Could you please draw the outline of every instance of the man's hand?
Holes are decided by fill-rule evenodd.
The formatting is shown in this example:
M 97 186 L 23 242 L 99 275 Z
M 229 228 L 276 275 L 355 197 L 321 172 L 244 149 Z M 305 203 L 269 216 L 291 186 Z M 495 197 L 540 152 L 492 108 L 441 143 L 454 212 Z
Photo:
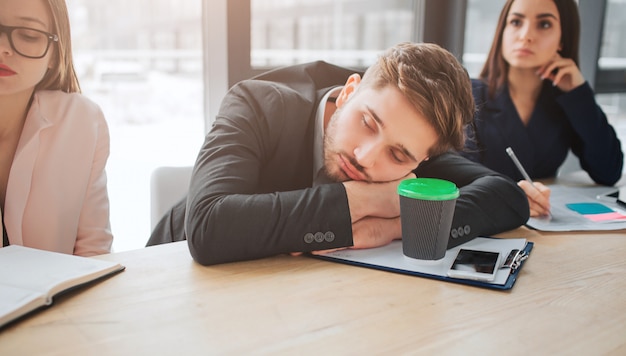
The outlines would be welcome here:
M 381 183 L 372 183 L 360 181 L 348 181 L 343 183 L 347 194 L 352 223 L 354 223 L 366 217 L 396 218 L 400 216 L 399 200 L 399 196 L 396 189 L 402 180 L 415 177 L 414 173 L 409 173 L 408 175 L 397 180 Z
M 352 224 L 353 236 L 353 247 L 350 248 L 358 249 L 371 248 L 385 246 L 393 241 L 402 237 L 401 224 L 400 217 L 388 218 L 366 217 Z
M 392 242 L 393 240 L 401 238 L 401 223 L 399 217 L 393 218 L 384 218 L 366 217 L 352 224 L 353 236 L 353 246 L 347 248 L 358 249 L 374 248 L 384 246 Z M 335 249 L 315 251 L 311 254 L 319 255 L 344 249 L 346 248 L 339 248 Z
M 379 247 L 386 245 L 395 239 L 401 239 L 400 205 L 397 188 L 402 180 L 417 177 L 412 172 L 403 177 L 393 181 L 378 183 L 359 181 L 348 181 L 343 183 L 345 187 L 352 221 L 353 245 L 349 248 L 360 249 Z M 343 248 L 324 250 L 312 252 L 314 254 L 320 254 L 343 249 Z
M 543 184 L 539 182 L 535 182 L 531 183 L 525 180 L 522 180 L 517 183 L 519 187 L 523 189 L 527 196 L 529 202 L 530 210 L 530 217 L 545 216 L 550 216 L 550 189 Z

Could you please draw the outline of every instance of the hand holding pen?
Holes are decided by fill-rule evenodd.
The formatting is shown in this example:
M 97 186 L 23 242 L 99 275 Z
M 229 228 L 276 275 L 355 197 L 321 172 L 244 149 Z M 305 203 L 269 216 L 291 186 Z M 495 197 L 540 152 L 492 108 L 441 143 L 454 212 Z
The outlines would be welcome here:
M 527 196 L 530 208 L 530 217 L 545 216 L 550 216 L 550 189 L 540 182 L 534 182 L 530 177 L 516 156 L 511 147 L 507 147 L 506 151 L 524 178 L 525 179 L 518 182 L 518 186 L 523 189 Z

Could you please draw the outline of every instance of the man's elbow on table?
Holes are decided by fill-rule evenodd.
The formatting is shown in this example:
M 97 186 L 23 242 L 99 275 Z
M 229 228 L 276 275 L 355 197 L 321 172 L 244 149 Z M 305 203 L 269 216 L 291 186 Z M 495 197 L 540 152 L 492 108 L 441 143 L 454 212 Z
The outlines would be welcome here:
M 216 264 L 220 263 L 218 258 L 219 252 L 207 243 L 206 242 L 207 239 L 195 237 L 194 239 L 193 234 L 188 236 L 187 240 L 190 253 L 193 259 L 198 263 L 202 265 L 207 266 Z
M 187 238 L 189 251 L 193 259 L 200 264 L 206 266 L 227 262 L 231 262 L 224 258 L 226 254 L 219 245 L 212 230 L 206 228 L 211 223 L 203 219 L 198 218 L 188 213 L 185 219 L 185 233 Z

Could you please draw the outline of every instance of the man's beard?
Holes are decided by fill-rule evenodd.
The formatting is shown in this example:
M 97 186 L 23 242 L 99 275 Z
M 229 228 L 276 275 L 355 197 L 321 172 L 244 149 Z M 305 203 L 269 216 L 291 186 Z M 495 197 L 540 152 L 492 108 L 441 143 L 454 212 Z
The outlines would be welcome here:
M 341 155 L 344 159 L 348 160 L 351 165 L 370 180 L 364 168 L 352 156 L 345 152 L 340 151 L 336 151 L 333 149 L 335 141 L 334 140 L 338 129 L 336 123 L 338 119 L 338 115 L 341 111 L 341 108 L 336 110 L 331 117 L 325 131 L 323 143 L 323 151 L 324 163 L 323 170 L 326 176 L 333 182 L 342 182 L 352 180 L 335 164 L 337 161 L 337 157 Z

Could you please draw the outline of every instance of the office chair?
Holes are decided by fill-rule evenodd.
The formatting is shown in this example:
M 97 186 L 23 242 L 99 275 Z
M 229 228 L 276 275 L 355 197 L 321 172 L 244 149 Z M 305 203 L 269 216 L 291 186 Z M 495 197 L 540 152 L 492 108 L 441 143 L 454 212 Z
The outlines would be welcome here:
M 169 209 L 183 197 L 187 194 L 193 166 L 173 167 L 162 166 L 164 167 L 158 167 L 152 172 L 150 180 L 150 198 L 151 220 L 151 232 L 158 222 Z

